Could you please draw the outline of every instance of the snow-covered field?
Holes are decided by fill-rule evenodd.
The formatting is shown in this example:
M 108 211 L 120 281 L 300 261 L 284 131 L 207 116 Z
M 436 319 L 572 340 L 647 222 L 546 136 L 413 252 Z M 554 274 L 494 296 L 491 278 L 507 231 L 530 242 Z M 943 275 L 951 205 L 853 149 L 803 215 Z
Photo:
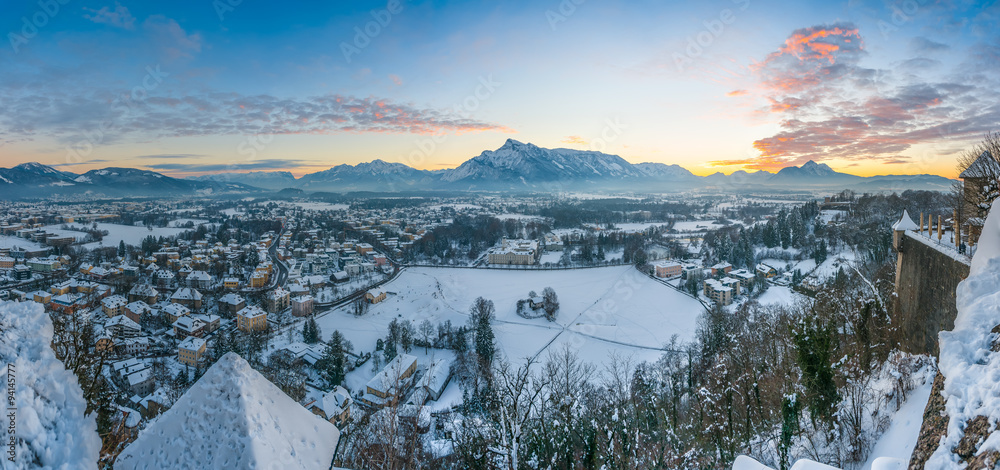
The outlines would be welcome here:
M 40 249 L 42 245 L 27 239 L 14 236 L 4 235 L 0 235 L 0 248 L 8 248 L 18 247 L 26 249 Z
M 613 352 L 631 356 L 636 360 L 654 360 L 661 355 L 661 348 L 676 334 L 682 340 L 690 339 L 695 331 L 697 319 L 704 309 L 698 301 L 652 280 L 630 267 L 607 267 L 590 269 L 520 272 L 514 271 L 432 268 L 407 268 L 397 279 L 384 286 L 389 294 L 387 300 L 372 306 L 366 316 L 354 317 L 346 307 L 330 312 L 317 320 L 325 337 L 338 329 L 361 351 L 373 351 L 378 339 L 385 336 L 389 322 L 394 318 L 412 321 L 415 326 L 426 319 L 435 324 L 448 320 L 455 326 L 467 324 L 469 309 L 475 298 L 481 296 L 494 302 L 496 309 L 494 328 L 499 348 L 508 358 L 519 362 L 530 356 L 544 360 L 548 352 L 567 345 L 585 361 L 602 364 Z M 555 323 L 542 319 L 526 319 L 515 314 L 517 300 L 527 298 L 530 291 L 540 292 L 546 287 L 552 287 L 559 297 L 560 307 Z
M 155 227 L 150 230 L 143 226 L 136 226 L 116 224 L 97 223 L 98 230 L 108 230 L 108 235 L 104 237 L 102 243 L 96 242 L 83 245 L 87 248 L 95 248 L 101 245 L 106 246 L 118 246 L 121 241 L 131 245 L 137 246 L 141 244 L 142 239 L 150 235 L 167 237 L 174 236 L 189 230 L 185 228 L 169 227 Z M 73 236 L 80 240 L 86 238 L 86 233 L 72 230 L 65 230 L 61 228 L 63 224 L 46 226 L 42 228 L 51 233 L 55 233 L 61 236 Z M 69 224 L 67 225 L 88 228 L 92 225 L 82 226 L 78 224 Z

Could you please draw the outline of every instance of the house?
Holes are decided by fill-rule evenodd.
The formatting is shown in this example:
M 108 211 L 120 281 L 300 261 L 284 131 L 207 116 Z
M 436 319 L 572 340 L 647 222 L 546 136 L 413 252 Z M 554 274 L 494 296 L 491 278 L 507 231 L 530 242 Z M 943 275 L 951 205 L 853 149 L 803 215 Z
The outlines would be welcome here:
M 134 301 L 125 305 L 125 309 L 124 313 L 128 318 L 137 323 L 141 323 L 143 316 L 149 314 L 152 310 L 146 302 L 140 301 Z
M 350 277 L 346 271 L 341 270 L 333 273 L 330 277 L 332 282 L 337 283 L 347 282 Z
M 227 277 L 223 279 L 223 284 L 225 289 L 234 290 L 239 288 L 240 282 L 238 278 L 232 277 Z
M 132 393 L 137 395 L 144 396 L 152 393 L 154 385 L 152 370 L 148 367 L 132 373 L 126 376 L 126 380 Z
M 204 323 L 204 333 L 207 334 L 211 333 L 217 330 L 221 323 L 221 319 L 218 315 L 208 314 L 203 313 L 201 314 L 191 314 L 190 317 L 201 321 Z
M 721 275 L 725 275 L 732 271 L 733 267 L 730 263 L 721 262 L 711 267 L 711 275 L 714 276 Z
M 126 298 L 119 295 L 113 295 L 101 300 L 102 310 L 108 317 L 114 317 L 123 314 L 127 303 Z
M 15 265 L 15 261 L 14 258 L 7 256 L 0 256 L 0 269 L 4 269 L 6 270 L 13 269 Z
M 150 344 L 150 338 L 142 336 L 141 337 L 123 338 L 115 340 L 114 348 L 119 355 L 128 356 L 133 356 L 148 352 Z
M 290 292 L 280 287 L 279 287 L 268 292 L 265 297 L 265 309 L 270 313 L 276 313 L 284 310 L 288 308 L 290 304 Z
M 186 365 L 193 367 L 197 367 L 199 363 L 203 360 L 203 356 L 206 350 L 206 340 L 193 336 L 189 336 L 178 345 L 178 361 Z
M 733 289 L 730 287 L 724 286 L 720 281 L 713 279 L 707 279 L 703 281 L 703 294 L 719 305 L 727 305 L 731 304 L 734 296 Z
M 438 400 L 450 381 L 451 375 L 451 362 L 443 359 L 437 359 L 432 362 L 421 379 L 419 385 L 427 394 L 430 400 Z
M 189 315 L 178 318 L 172 325 L 174 334 L 177 339 L 182 340 L 191 337 L 201 338 L 204 334 L 206 325 L 204 321 L 193 317 L 192 315 Z
M 158 270 L 154 276 L 156 282 L 156 286 L 160 288 L 168 288 L 172 286 L 174 282 L 175 276 L 173 273 L 167 270 Z
M 43 291 L 36 291 L 31 293 L 31 297 L 34 302 L 39 303 L 44 305 L 48 305 L 51 301 L 52 297 L 51 293 Z
M 112 334 L 116 338 L 131 338 L 139 335 L 141 331 L 140 325 L 123 314 L 112 318 L 105 323 L 105 330 Z
M 756 266 L 756 270 L 757 274 L 761 275 L 767 279 L 774 278 L 778 274 L 775 268 L 763 263 L 761 263 Z
M 233 293 L 228 293 L 219 298 L 218 302 L 219 312 L 226 315 L 235 315 L 240 310 L 246 307 L 246 300 L 240 295 Z
M 80 306 L 77 302 L 82 296 L 79 294 L 68 293 L 59 295 L 53 296 L 49 306 L 50 309 L 57 312 L 65 314 L 73 314 Z
M 267 312 L 256 306 L 248 306 L 238 312 L 236 316 L 237 322 L 237 328 L 245 332 L 267 330 Z
M 391 403 L 397 401 L 404 391 L 410 387 L 411 378 L 416 370 L 417 362 L 416 357 L 408 354 L 399 354 L 366 384 L 366 393 L 362 396 L 361 401 L 372 407 L 381 407 Z
M 268 282 L 268 273 L 263 271 L 255 271 L 250 278 L 250 288 L 262 288 L 266 286 Z
M 386 299 L 388 293 L 381 287 L 372 289 L 366 293 L 365 298 L 368 302 L 372 304 L 376 304 Z
M 732 278 L 737 279 L 740 283 L 740 290 L 743 291 L 747 289 L 751 285 L 755 278 L 755 274 L 751 272 L 746 269 L 740 269 L 731 271 L 728 276 Z
M 310 295 L 306 295 L 298 297 L 291 300 L 292 314 L 298 317 L 306 316 L 312 314 L 314 309 L 314 298 Z
M 488 260 L 489 264 L 511 265 L 529 265 L 537 263 L 540 257 L 539 242 L 536 240 L 531 240 L 517 239 L 511 240 L 504 238 L 500 247 L 493 249 L 488 255 Z
M 655 277 L 670 279 L 681 276 L 683 269 L 682 264 L 676 261 L 668 260 L 658 262 L 654 266 Z
M 174 323 L 179 318 L 190 314 L 190 310 L 186 306 L 179 304 L 171 303 L 162 307 L 161 311 L 165 317 L 168 323 Z
M 207 289 L 211 287 L 213 281 L 213 277 L 205 271 L 196 270 L 191 272 L 186 279 L 188 286 L 198 289 Z
M 346 423 L 350 416 L 350 407 L 353 402 L 349 392 L 343 386 L 337 386 L 334 390 L 327 393 L 319 400 L 315 401 L 309 410 L 315 414 L 325 419 L 339 427 Z
M 201 309 L 203 296 L 196 288 L 184 287 L 179 289 L 171 296 L 170 301 L 173 303 L 180 304 L 192 309 Z
M 145 284 L 136 285 L 129 291 L 128 296 L 129 303 L 130 302 L 142 301 L 148 305 L 154 305 L 158 300 L 159 292 L 153 286 Z

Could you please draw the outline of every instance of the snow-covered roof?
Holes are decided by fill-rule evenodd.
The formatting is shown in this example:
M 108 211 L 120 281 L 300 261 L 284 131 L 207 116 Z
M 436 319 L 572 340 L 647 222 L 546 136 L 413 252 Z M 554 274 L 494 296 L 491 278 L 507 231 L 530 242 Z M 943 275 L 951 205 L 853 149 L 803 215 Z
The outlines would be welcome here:
M 167 411 L 158 419 L 150 424 L 121 454 L 115 464 L 115 469 L 156 468 L 269 468 L 278 462 L 282 468 L 325 469 L 330 467 L 340 434 L 334 425 L 307 411 L 251 367 L 248 363 L 235 353 L 228 353 L 218 361 Z
M 918 230 L 920 229 L 914 221 L 910 217 L 905 209 L 904 210 L 900 218 L 897 222 L 893 224 L 892 229 L 895 231 Z
M 977 178 L 996 177 L 1000 176 L 1000 164 L 991 154 L 988 150 L 982 153 L 974 162 L 958 176 L 963 179 L 968 178 Z
M 201 347 L 205 345 L 206 340 L 192 336 L 189 336 L 177 346 L 179 349 L 183 349 L 191 351 L 197 351 L 201 349 Z

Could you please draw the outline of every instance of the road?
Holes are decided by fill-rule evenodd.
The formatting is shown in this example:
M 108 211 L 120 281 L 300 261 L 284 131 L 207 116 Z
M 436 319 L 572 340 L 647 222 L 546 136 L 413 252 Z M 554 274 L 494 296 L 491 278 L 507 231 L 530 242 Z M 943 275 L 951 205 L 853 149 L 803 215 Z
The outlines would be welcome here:
M 277 255 L 277 250 L 281 236 L 285 230 L 284 226 L 283 224 L 282 228 L 276 236 L 274 240 L 271 244 L 268 251 L 270 256 L 273 261 L 273 264 L 277 266 L 278 273 L 274 280 L 273 287 L 280 287 L 285 285 L 288 277 L 288 268 L 283 261 L 280 260 Z

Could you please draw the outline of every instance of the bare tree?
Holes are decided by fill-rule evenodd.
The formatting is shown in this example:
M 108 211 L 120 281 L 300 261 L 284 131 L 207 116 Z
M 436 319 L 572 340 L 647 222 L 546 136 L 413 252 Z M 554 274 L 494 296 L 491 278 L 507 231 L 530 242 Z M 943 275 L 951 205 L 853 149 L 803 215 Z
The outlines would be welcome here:
M 535 376 L 530 372 L 535 360 L 530 357 L 524 365 L 515 369 L 505 360 L 498 361 L 494 371 L 495 378 L 494 389 L 496 404 L 495 419 L 499 424 L 499 445 L 494 450 L 503 460 L 509 470 L 519 469 L 519 454 L 522 437 L 528 430 L 528 422 L 536 416 L 535 410 L 539 403 L 539 398 L 546 386 L 546 379 L 542 375 Z
M 964 184 L 954 190 L 962 196 L 962 207 L 956 207 L 959 212 L 964 212 L 970 217 L 985 217 L 992 203 L 1000 194 L 1000 132 L 992 132 L 986 134 L 981 142 L 959 155 L 956 162 L 957 170 L 963 175 Z M 977 163 L 981 157 L 985 158 Z

